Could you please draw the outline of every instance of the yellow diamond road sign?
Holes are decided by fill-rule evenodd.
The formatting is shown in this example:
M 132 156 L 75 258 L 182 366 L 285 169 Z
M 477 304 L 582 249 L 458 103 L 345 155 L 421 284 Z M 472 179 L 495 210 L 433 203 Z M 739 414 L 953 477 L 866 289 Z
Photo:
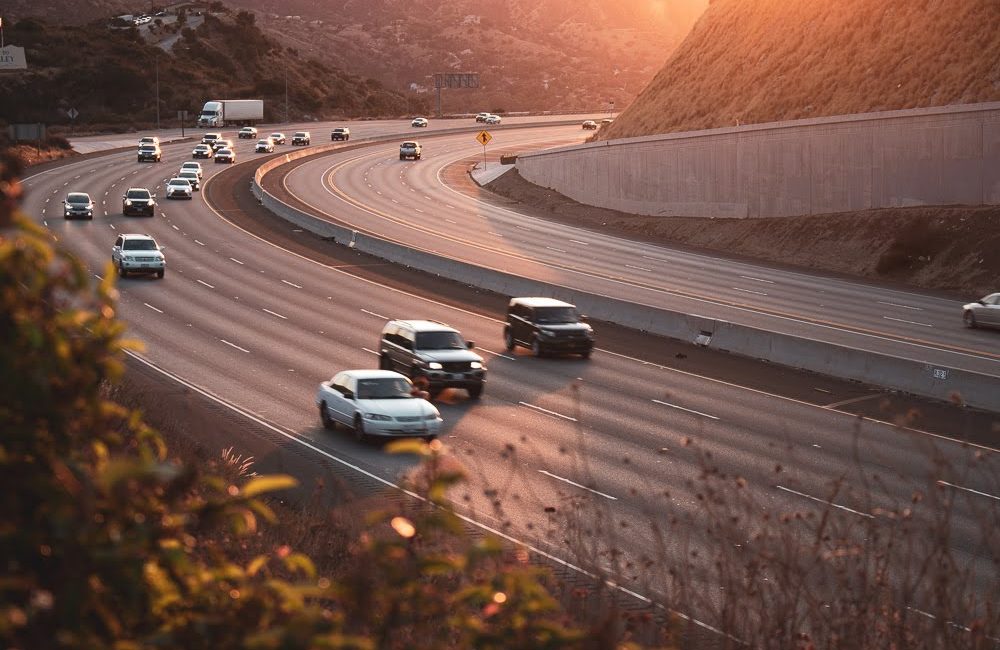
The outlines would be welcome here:
M 480 131 L 476 137 L 476 140 L 485 146 L 492 140 L 492 136 L 489 132 L 485 131 Z

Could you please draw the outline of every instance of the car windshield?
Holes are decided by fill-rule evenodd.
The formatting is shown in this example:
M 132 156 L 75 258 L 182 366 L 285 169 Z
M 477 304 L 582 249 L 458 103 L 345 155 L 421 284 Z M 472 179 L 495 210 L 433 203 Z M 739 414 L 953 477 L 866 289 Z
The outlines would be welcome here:
M 79 194 L 75 193 L 67 195 L 67 200 L 69 203 L 80 204 L 86 204 L 90 202 L 90 197 L 86 194 Z
M 405 148 L 414 148 L 416 147 L 416 143 L 414 142 L 404 142 L 401 146 Z
M 307 135 L 303 132 L 296 132 L 294 136 L 295 137 L 304 137 Z
M 535 312 L 537 323 L 573 323 L 578 322 L 578 316 L 575 308 L 571 307 L 545 307 L 543 308 L 536 308 Z
M 156 244 L 153 240 L 143 239 L 125 240 L 123 247 L 124 250 L 145 251 L 157 250 Z
M 127 191 L 127 198 L 132 199 L 146 199 L 150 198 L 150 194 L 148 190 L 140 189 L 133 189 Z
M 197 173 L 193 171 L 181 171 L 180 176 L 185 179 L 189 180 L 197 178 Z
M 339 128 L 339 127 L 334 129 L 334 132 L 339 132 L 341 133 L 346 131 L 346 129 L 344 128 Z
M 409 399 L 413 397 L 411 393 L 412 388 L 410 383 L 403 377 L 385 377 L 381 378 L 361 379 L 357 382 L 357 398 L 362 399 Z
M 466 345 L 460 334 L 456 332 L 444 331 L 438 331 L 434 332 L 420 332 L 416 334 L 415 343 L 415 348 L 421 350 L 435 350 L 466 349 Z
M 232 155 L 233 152 L 231 150 L 223 148 L 217 152 L 221 155 Z
M 151 145 L 145 144 L 139 148 L 143 151 L 155 151 L 156 149 L 155 145 Z
M 171 185 L 189 187 L 191 183 L 186 179 L 180 178 L 176 178 L 169 181 L 170 186 Z

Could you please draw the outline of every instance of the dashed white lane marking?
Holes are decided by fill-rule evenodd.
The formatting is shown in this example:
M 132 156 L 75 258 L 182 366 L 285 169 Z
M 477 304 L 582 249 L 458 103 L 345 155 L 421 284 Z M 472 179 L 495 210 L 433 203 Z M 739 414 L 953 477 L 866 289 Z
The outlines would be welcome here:
M 380 353 L 365 347 L 360 348 L 364 351 L 374 355 L 378 356 L 381 354 Z
M 99 280 L 103 280 L 102 276 L 98 275 L 99 274 L 94 274 L 94 277 L 98 279 Z
M 446 218 L 445 221 L 452 224 L 457 224 L 457 222 L 451 219 Z
M 205 246 L 205 244 L 204 243 L 199 241 L 200 240 L 195 239 L 194 242 L 199 245 L 201 246 Z
M 211 289 L 212 289 L 216 288 L 214 286 L 203 281 L 199 279 L 198 278 L 197 282 Z
M 236 258 L 230 257 L 229 259 L 234 262 L 240 265 L 244 265 L 244 263 Z
M 495 356 L 514 361 L 517 359 L 515 357 L 496 352 L 477 346 L 476 349 L 487 353 Z
M 228 340 L 220 339 L 221 342 L 231 347 L 241 351 L 248 354 L 250 353 L 250 351 L 237 345 L 227 341 Z
M 115 229 L 116 231 L 116 226 L 114 224 L 110 224 L 109 222 L 109 225 L 111 229 Z
M 416 212 L 419 213 L 423 214 L 424 212 L 424 211 L 418 208 L 415 208 Z
M 775 485 L 776 488 L 795 495 L 821 503 L 825 505 L 840 509 L 869 519 L 875 519 L 874 515 L 854 510 L 848 507 L 844 506 L 801 492 L 779 485 Z
M 383 320 L 389 320 L 387 317 L 377 313 L 370 311 L 366 309 L 361 309 L 362 312 Z
M 530 228 L 525 226 L 519 225 L 515 225 L 515 228 L 526 231 L 530 232 L 534 231 Z
M 519 400 L 518 404 L 520 405 L 537 411 L 551 416 L 560 418 L 568 421 L 577 422 L 577 419 L 557 412 L 553 411 L 528 403 Z
M 395 199 L 391 199 L 392 203 L 397 204 L 399 204 L 399 201 Z
M 176 226 L 177 225 L 171 224 L 171 225 L 171 226 L 174 230 L 179 231 L 181 230 Z
M 570 242 L 585 246 L 589 246 L 589 243 L 577 240 L 571 239 L 569 239 Z
M 970 493 L 1000 501 L 1000 496 L 998 496 L 984 492 L 950 483 L 942 480 L 938 480 L 937 484 L 968 492 Z
M 158 313 L 162 314 L 165 313 L 161 310 L 153 306 L 148 303 L 144 303 L 145 306 L 150 309 Z
M 768 284 L 775 284 L 775 282 L 770 280 L 765 279 L 752 276 L 741 275 L 740 277 L 744 279 L 760 282 Z
M 43 220 L 43 226 L 44 224 L 47 228 L 48 226 L 47 220 Z
M 451 209 L 455 209 L 454 206 L 450 205 L 451 204 L 446 204 L 446 208 Z
M 545 470 L 538 470 L 540 473 L 573 486 L 590 492 L 611 500 L 619 500 L 615 497 L 591 488 L 560 476 L 551 473 Z
M 647 268 L 628 264 L 625 265 L 626 268 L 648 272 L 652 272 L 652 269 Z
M 923 311 L 923 308 L 922 308 L 895 303 L 883 301 L 878 301 L 878 304 L 881 304 L 914 311 Z
M 704 417 L 714 420 L 719 420 L 719 417 L 691 409 L 683 407 L 670 403 L 652 398 L 651 402 L 679 410 Z
M 546 249 L 549 250 L 556 252 L 562 253 L 566 253 L 568 251 L 554 247 L 546 246 Z
M 284 320 L 288 320 L 287 317 L 278 313 L 265 308 L 262 308 L 263 311 L 276 317 L 280 318 Z
M 766 296 L 769 295 L 765 292 L 756 291 L 752 290 L 744 289 L 736 287 L 732 287 L 733 290 L 754 295 Z
M 283 279 L 282 282 L 288 285 L 298 289 L 302 289 L 303 287 L 294 283 L 288 281 Z
M 504 235 L 495 232 L 489 231 L 489 233 L 488 234 L 499 237 L 504 237 Z
M 930 328 L 933 328 L 933 325 L 924 323 L 895 318 L 886 316 L 883 316 L 883 319 L 909 324 Z

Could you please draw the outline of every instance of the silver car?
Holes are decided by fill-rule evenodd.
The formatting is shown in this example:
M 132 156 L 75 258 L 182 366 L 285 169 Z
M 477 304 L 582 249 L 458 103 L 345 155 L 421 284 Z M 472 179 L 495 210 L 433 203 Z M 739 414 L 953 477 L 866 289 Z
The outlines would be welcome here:
M 343 425 L 351 428 L 358 439 L 362 440 L 369 436 L 392 437 L 435 437 L 441 429 L 442 420 L 436 407 L 414 391 L 413 385 L 407 377 L 393 371 L 373 370 L 348 370 L 338 373 L 331 380 L 320 383 L 316 397 L 316 404 L 319 409 L 322 423 L 327 428 Z
M 982 327 L 995 327 L 1000 328 L 1000 293 L 995 293 L 986 296 L 978 301 L 964 305 L 963 308 L 963 319 L 966 326 L 970 328 Z
M 75 217 L 80 217 L 88 219 L 93 219 L 94 205 L 92 199 L 87 193 L 79 192 L 69 192 L 64 202 L 64 218 L 69 219 Z

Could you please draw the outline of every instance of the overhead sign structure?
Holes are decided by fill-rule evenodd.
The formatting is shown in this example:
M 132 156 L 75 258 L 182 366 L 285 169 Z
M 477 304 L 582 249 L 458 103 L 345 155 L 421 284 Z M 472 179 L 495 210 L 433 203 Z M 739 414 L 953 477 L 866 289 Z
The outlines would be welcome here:
M 12 45 L 0 48 L 0 71 L 11 70 L 23 70 L 27 68 L 25 53 L 25 48 Z
M 437 115 L 439 118 L 442 114 L 441 94 L 443 88 L 456 89 L 466 88 L 477 89 L 480 87 L 480 77 L 479 73 L 434 73 L 434 84 L 437 94 Z

